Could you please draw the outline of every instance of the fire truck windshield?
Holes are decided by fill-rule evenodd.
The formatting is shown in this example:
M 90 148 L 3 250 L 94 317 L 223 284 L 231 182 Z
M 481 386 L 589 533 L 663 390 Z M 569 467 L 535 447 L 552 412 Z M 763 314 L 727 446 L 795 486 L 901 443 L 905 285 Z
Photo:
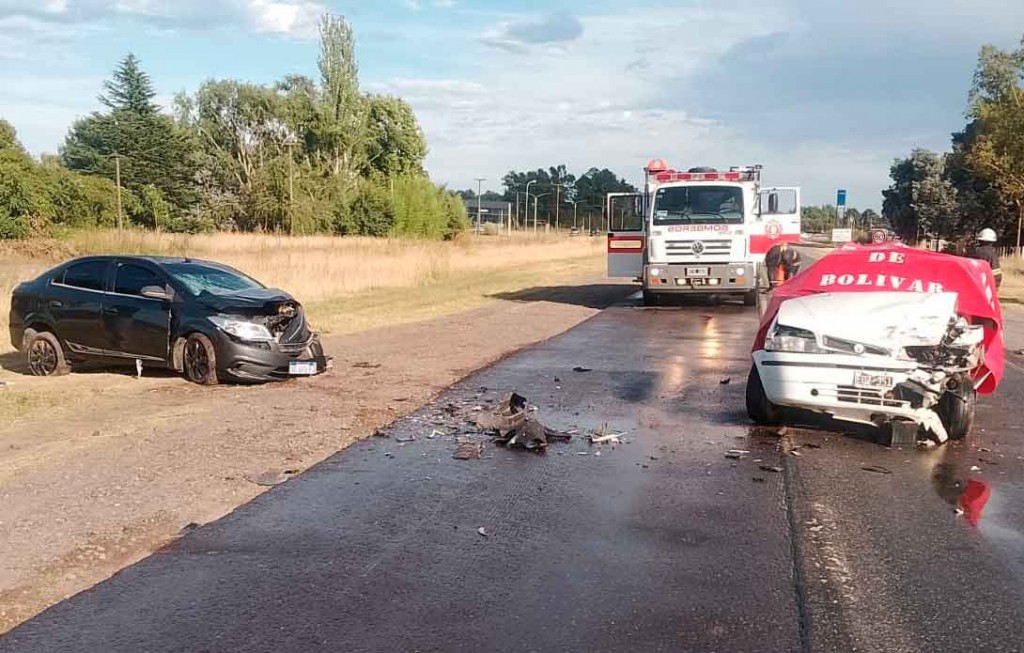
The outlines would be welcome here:
M 742 188 L 733 186 L 688 185 L 660 188 L 656 191 L 653 216 L 654 225 L 666 225 L 704 223 L 742 224 L 744 220 L 743 197 Z

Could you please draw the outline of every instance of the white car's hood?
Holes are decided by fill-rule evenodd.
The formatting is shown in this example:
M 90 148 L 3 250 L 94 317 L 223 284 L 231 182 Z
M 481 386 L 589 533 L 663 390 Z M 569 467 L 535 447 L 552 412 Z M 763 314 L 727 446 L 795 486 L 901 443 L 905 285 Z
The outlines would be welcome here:
M 777 316 L 777 324 L 808 330 L 816 334 L 882 347 L 898 353 L 902 347 L 938 345 L 947 333 L 951 320 L 956 318 L 957 293 L 862 292 L 852 293 L 825 293 L 790 299 L 782 303 Z

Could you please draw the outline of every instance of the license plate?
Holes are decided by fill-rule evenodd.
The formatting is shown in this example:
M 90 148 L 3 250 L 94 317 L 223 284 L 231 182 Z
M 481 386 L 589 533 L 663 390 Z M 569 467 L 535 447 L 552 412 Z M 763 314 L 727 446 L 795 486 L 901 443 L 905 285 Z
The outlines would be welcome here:
M 317 365 L 316 361 L 289 361 L 289 375 L 298 376 L 308 376 L 317 374 Z
M 891 390 L 895 385 L 895 380 L 893 376 L 886 374 L 882 374 L 863 372 L 856 372 L 854 375 L 854 386 L 861 389 L 884 390 Z
M 709 267 L 688 267 L 684 270 L 687 277 L 705 277 L 709 276 L 710 272 Z

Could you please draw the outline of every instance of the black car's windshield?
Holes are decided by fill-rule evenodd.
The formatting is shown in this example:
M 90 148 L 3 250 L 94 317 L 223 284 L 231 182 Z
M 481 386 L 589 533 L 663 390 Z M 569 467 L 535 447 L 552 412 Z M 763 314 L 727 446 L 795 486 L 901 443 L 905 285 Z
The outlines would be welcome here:
M 666 225 L 700 223 L 715 223 L 742 224 L 744 215 L 742 187 L 691 185 L 661 188 L 657 190 L 654 205 L 654 225 Z
M 262 284 L 240 273 L 204 264 L 184 262 L 163 265 L 164 268 L 172 278 L 181 283 L 190 294 L 198 295 L 204 292 L 219 294 L 262 288 Z

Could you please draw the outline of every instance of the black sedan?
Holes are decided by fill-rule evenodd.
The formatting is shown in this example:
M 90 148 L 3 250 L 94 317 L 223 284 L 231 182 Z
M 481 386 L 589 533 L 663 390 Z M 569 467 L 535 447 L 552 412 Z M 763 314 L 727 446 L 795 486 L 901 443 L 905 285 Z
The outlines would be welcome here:
M 11 344 L 27 354 L 29 370 L 39 376 L 66 374 L 72 365 L 89 360 L 133 362 L 137 367 L 154 366 L 177 370 L 193 382 L 209 385 L 222 381 L 257 382 L 318 374 L 329 366 L 317 335 L 309 329 L 302 307 L 290 294 L 267 287 L 234 269 L 216 263 L 185 258 L 123 256 L 98 256 L 73 259 L 14 289 L 10 317 Z

